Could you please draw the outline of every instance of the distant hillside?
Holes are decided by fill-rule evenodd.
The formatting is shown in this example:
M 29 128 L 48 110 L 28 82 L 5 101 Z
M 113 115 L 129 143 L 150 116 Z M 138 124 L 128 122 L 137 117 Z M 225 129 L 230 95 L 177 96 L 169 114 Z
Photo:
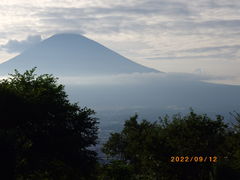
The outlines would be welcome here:
M 33 67 L 38 67 L 38 73 L 50 73 L 59 76 L 97 75 L 101 75 L 131 73 L 138 72 L 140 73 L 145 72 L 158 72 L 158 71 L 141 65 L 134 62 L 122 56 L 98 43 L 83 36 L 75 34 L 59 34 L 51 37 L 43 41 L 37 45 L 25 51 L 21 54 L 1 64 L 0 65 L 0 75 L 5 75 L 9 73 L 12 73 L 15 68 L 21 71 L 24 71 Z

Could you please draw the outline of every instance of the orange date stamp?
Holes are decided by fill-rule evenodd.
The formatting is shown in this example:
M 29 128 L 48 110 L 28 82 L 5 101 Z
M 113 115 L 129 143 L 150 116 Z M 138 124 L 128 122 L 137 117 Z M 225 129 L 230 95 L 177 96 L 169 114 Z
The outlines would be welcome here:
M 191 163 L 189 162 L 198 163 L 207 163 L 205 162 L 216 163 L 218 161 L 218 157 L 216 156 L 171 156 L 170 161 L 172 163 Z

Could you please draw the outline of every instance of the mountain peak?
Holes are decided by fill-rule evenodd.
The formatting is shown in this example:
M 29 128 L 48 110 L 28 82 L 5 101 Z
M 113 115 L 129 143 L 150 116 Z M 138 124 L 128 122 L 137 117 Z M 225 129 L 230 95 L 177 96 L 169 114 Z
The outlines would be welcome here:
M 56 34 L 52 36 L 45 40 L 45 41 L 48 40 L 62 40 L 60 41 L 69 40 L 67 41 L 72 40 L 81 40 L 79 39 L 91 40 L 89 39 L 84 36 L 79 34 L 69 33 L 58 33 L 60 34 Z
M 57 34 L 43 41 L 37 45 L 25 51 L 21 54 L 1 64 L 0 65 L 0 70 L 1 74 L 5 74 L 13 72 L 14 68 L 20 71 L 24 71 L 32 68 L 36 66 L 39 73 L 48 73 L 53 74 L 59 76 L 74 76 L 85 75 L 118 74 L 132 73 L 139 72 L 137 73 L 155 72 L 159 71 L 140 65 L 124 57 L 100 44 L 83 36 L 78 34 L 73 34 L 65 33 L 63 34 Z

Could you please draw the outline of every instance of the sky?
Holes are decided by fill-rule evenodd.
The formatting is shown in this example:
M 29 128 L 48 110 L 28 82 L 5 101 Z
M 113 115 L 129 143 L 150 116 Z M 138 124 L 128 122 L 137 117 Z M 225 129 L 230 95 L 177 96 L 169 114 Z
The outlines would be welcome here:
M 0 0 L 0 62 L 3 62 L 13 57 L 35 44 L 57 33 L 78 33 L 96 41 L 132 60 L 147 66 L 166 72 L 178 72 L 191 73 L 205 75 L 214 77 L 213 82 L 229 84 L 240 84 L 240 0 L 197 0 L 193 1 L 185 0 L 90 0 L 27 0 Z

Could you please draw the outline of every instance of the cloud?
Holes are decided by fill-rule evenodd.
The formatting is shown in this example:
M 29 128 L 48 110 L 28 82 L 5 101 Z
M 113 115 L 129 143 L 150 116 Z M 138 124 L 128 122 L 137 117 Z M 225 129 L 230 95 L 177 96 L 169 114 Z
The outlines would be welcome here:
M 146 84 L 159 81 L 164 82 L 173 81 L 180 82 L 178 81 L 186 82 L 184 81 L 190 82 L 192 81 L 197 82 L 211 80 L 223 80 L 223 77 L 220 77 L 212 76 L 202 73 L 203 74 L 199 74 L 193 73 L 195 74 L 185 73 L 157 73 L 154 72 L 150 73 L 142 73 L 120 74 L 116 75 L 96 76 L 81 76 L 63 77 L 59 77 L 60 82 L 67 85 L 93 85 L 93 86 L 97 85 L 101 86 L 106 85 L 120 85 L 120 86 L 124 84 L 140 84 L 143 82 L 147 83 Z
M 186 59 L 199 60 L 209 59 L 216 60 L 222 59 L 229 60 L 234 60 L 232 59 L 239 60 L 240 58 L 240 53 L 239 55 L 240 45 L 238 44 L 234 45 L 216 46 L 210 46 L 198 48 L 193 48 L 176 51 L 172 51 L 171 54 L 171 56 L 162 56 L 159 54 L 155 54 L 155 56 L 149 57 L 145 59 L 152 60 L 188 60 Z
M 221 46 L 207 47 L 199 48 L 184 50 L 187 52 L 204 52 L 209 51 L 207 52 L 214 51 L 219 51 L 227 49 L 235 51 L 236 50 L 240 49 L 240 45 L 238 44 L 236 45 Z
M 10 53 L 21 52 L 33 46 L 42 41 L 42 39 L 40 35 L 37 35 L 33 36 L 28 36 L 27 39 L 19 41 L 17 40 L 9 40 L 6 44 L 1 46 L 1 48 L 5 50 Z
M 189 61 L 200 62 L 205 67 L 212 67 L 212 69 L 224 61 L 240 61 L 238 48 L 240 33 L 240 16 L 239 11 L 240 5 L 240 1 L 232 0 L 217 0 L 219 1 L 207 0 L 192 1 L 186 0 L 128 0 L 124 1 L 118 0 L 91 0 L 87 1 L 71 0 L 52 1 L 48 0 L 43 0 L 38 2 L 30 0 L 26 4 L 23 0 L 5 1 L 0 5 L 0 44 L 4 44 L 8 39 L 21 39 L 31 34 L 41 34 L 45 38 L 57 33 L 69 32 L 80 33 L 102 44 L 135 61 L 141 60 L 147 63 L 160 59 L 158 66 L 160 71 L 163 66 L 163 60 L 168 60 L 171 64 L 172 69 L 176 72 L 187 70 L 184 72 L 191 72 L 195 69 L 203 67 L 201 66 L 186 69 L 189 65 Z M 1 47 L 10 52 L 22 51 L 25 44 L 21 41 L 13 40 Z M 220 69 L 218 72 L 229 72 L 229 69 Z M 239 64 L 232 63 L 232 69 Z M 184 65 L 176 66 L 176 61 Z M 169 72 L 169 69 L 163 69 Z
M 152 29 L 156 33 L 167 31 L 173 34 L 185 35 L 200 34 L 205 34 L 206 37 L 209 33 L 222 34 L 226 34 L 224 31 L 228 30 L 228 34 L 233 33 L 240 29 L 240 21 L 235 14 L 235 18 L 226 18 L 232 14 L 225 10 L 226 16 L 223 20 L 215 11 L 211 14 L 213 16 L 208 15 L 213 5 L 218 11 L 217 7 L 220 8 L 220 3 L 209 3 L 204 5 L 205 10 L 200 11 L 197 9 L 198 5 L 201 7 L 201 3 L 193 4 L 185 1 L 181 1 L 146 0 L 130 5 L 127 3 L 118 3 L 117 5 L 110 7 L 95 6 L 85 7 L 67 7 L 63 8 L 55 7 L 49 7 L 36 12 L 34 16 L 38 17 L 40 22 L 44 24 L 50 24 L 49 28 L 53 27 L 54 28 L 60 27 L 63 29 L 78 29 L 89 34 L 94 33 L 119 33 L 129 31 L 133 31 L 138 33 L 145 32 L 150 34 Z
M 145 81 L 162 78 L 166 77 L 166 74 L 164 73 L 133 73 L 131 74 L 120 74 L 116 75 L 96 76 L 85 76 L 87 77 L 81 76 L 82 77 L 77 76 L 73 77 L 60 77 L 60 81 L 64 84 L 86 85 L 122 85 L 123 83 L 128 84 L 137 84 L 143 82 L 141 81 Z

